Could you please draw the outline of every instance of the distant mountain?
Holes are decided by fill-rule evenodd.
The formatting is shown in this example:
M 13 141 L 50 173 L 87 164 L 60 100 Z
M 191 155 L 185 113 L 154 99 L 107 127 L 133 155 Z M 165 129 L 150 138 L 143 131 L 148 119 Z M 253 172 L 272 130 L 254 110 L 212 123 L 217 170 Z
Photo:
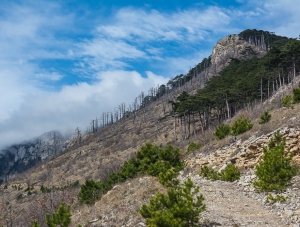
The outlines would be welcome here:
M 37 163 L 54 157 L 62 152 L 67 146 L 69 142 L 69 138 L 67 138 L 57 131 L 50 131 L 34 139 L 10 146 L 8 148 L 1 150 L 0 157 L 0 183 L 11 177 L 16 174 L 23 172 L 32 167 Z

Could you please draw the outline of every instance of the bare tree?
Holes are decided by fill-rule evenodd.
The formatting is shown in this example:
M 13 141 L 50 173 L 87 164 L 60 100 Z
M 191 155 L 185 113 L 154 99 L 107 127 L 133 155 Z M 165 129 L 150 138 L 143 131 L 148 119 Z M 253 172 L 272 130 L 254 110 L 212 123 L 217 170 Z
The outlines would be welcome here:
M 75 131 L 75 135 L 78 143 L 80 146 L 82 139 L 82 135 L 81 130 L 77 127 Z

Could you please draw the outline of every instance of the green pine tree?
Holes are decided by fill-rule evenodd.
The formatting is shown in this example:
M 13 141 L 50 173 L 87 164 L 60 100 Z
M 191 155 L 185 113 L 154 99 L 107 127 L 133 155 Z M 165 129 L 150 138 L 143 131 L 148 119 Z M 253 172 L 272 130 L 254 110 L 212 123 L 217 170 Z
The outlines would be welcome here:
M 64 203 L 62 203 L 59 207 L 57 211 L 52 213 L 52 218 L 48 213 L 46 216 L 46 223 L 48 226 L 49 227 L 58 227 L 56 226 L 64 227 L 68 227 L 71 222 L 71 218 L 70 205 L 67 205 L 66 208 Z
M 224 138 L 229 135 L 231 131 L 231 127 L 229 125 L 225 124 L 221 123 L 223 124 L 221 124 L 217 127 L 215 133 L 214 131 L 214 136 L 215 134 L 216 138 L 220 140 Z
M 271 114 L 267 111 L 265 111 L 261 116 L 260 118 L 262 119 L 259 121 L 259 124 L 264 124 L 270 121 L 271 119 Z
M 246 119 L 246 118 L 241 117 L 237 119 L 233 124 L 231 128 L 233 135 L 238 135 L 243 133 L 249 130 L 253 127 L 253 124 L 252 124 L 250 119 Z
M 34 222 L 32 226 L 33 227 L 40 227 L 40 226 L 37 221 L 38 220 L 34 220 Z
M 299 103 L 300 101 L 300 87 L 297 87 L 299 88 L 293 89 L 293 94 L 294 94 L 293 98 L 293 102 L 295 103 Z M 300 86 L 300 82 L 299 85 Z
M 86 180 L 85 184 L 81 185 L 81 189 L 79 195 L 79 201 L 82 205 L 84 203 L 87 204 L 91 204 L 95 202 L 97 200 L 101 198 L 101 187 L 100 183 L 95 181 L 96 180 L 90 179 L 92 180 Z
M 254 182 L 254 186 L 262 190 L 268 191 L 269 190 L 280 190 L 284 189 L 291 180 L 294 175 L 298 173 L 298 168 L 291 165 L 292 155 L 289 153 L 284 151 L 285 141 L 282 141 L 282 136 L 278 130 L 275 134 L 275 138 L 270 141 L 269 145 L 269 149 L 264 148 L 264 155 L 263 159 L 256 167 L 256 171 L 255 173 L 259 179 L 258 181 Z
M 146 205 L 144 204 L 139 212 L 143 217 L 147 219 L 146 224 L 152 227 L 184 227 L 197 226 L 199 219 L 199 214 L 205 210 L 205 204 L 203 204 L 204 198 L 202 194 L 198 195 L 199 191 L 199 186 L 193 192 L 193 183 L 189 178 L 185 183 L 184 187 L 179 186 L 170 188 L 165 195 L 161 193 L 157 193 L 156 196 L 150 199 L 150 204 Z M 196 202 L 194 199 L 196 196 Z

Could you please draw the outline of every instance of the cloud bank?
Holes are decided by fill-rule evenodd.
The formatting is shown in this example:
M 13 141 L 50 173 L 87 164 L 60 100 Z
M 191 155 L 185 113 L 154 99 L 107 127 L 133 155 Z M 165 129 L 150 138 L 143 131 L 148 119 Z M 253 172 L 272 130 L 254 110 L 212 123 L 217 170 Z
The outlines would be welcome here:
M 91 120 L 101 116 L 102 112 L 111 112 L 119 104 L 125 102 L 127 106 L 133 102 L 133 98 L 138 96 L 141 91 L 146 91 L 151 87 L 155 87 L 166 82 L 166 78 L 155 75 L 151 72 L 147 72 L 147 77 L 142 77 L 137 71 L 123 71 L 108 71 L 97 74 L 97 80 L 92 85 L 85 82 L 70 86 L 64 86 L 60 92 L 40 92 L 36 94 L 26 95 L 19 109 L 12 112 L 7 120 L 0 122 L 0 143 L 2 147 L 18 141 L 20 142 L 34 137 L 45 132 L 55 129 L 64 132 L 74 132 L 75 127 L 79 127 L 82 131 L 85 131 Z

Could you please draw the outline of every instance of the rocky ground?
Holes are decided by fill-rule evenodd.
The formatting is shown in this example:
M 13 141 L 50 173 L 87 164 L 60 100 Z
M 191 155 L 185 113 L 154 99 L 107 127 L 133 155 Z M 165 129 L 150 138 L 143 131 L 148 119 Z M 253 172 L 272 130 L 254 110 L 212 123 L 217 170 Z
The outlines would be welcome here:
M 299 188 L 300 182 L 300 176 L 295 177 L 293 183 L 289 186 L 287 190 L 279 194 L 288 198 L 283 202 L 267 202 L 268 193 L 262 193 L 256 192 L 251 182 L 255 180 L 255 176 L 253 171 L 249 171 L 248 173 L 243 173 L 239 181 L 235 182 L 214 181 L 206 180 L 198 175 L 188 174 L 185 176 L 178 177 L 183 181 L 189 177 L 192 179 L 195 185 L 200 187 L 200 191 L 204 196 L 207 209 L 205 212 L 201 214 L 201 221 L 205 227 L 224 226 L 233 227 L 242 226 L 267 226 L 271 227 L 282 226 L 300 227 L 300 192 Z
M 256 165 L 261 159 L 263 155 L 262 148 L 267 146 L 276 131 L 260 136 L 255 136 L 255 134 L 248 139 L 244 141 L 240 139 L 235 142 L 217 149 L 191 156 L 186 159 L 187 167 L 181 174 L 179 178 L 182 182 L 190 177 L 194 182 L 196 186 L 200 186 L 200 191 L 204 196 L 207 207 L 207 211 L 202 214 L 201 219 L 205 226 L 282 226 L 300 227 L 300 175 L 296 176 L 286 190 L 277 194 L 287 199 L 282 202 L 278 202 L 268 199 L 269 194 L 276 198 L 276 193 L 267 193 L 257 192 L 251 182 L 257 180 L 254 171 Z M 240 180 L 236 182 L 209 181 L 199 176 L 200 166 L 207 165 L 219 171 L 226 167 L 230 162 L 236 165 L 243 171 Z M 285 140 L 286 138 L 286 152 L 292 152 L 294 156 L 293 160 L 294 164 L 299 165 L 300 131 L 298 127 L 285 127 L 279 129 Z
M 243 226 L 256 227 L 264 226 L 269 227 L 300 227 L 300 175 L 296 176 L 293 181 L 286 190 L 279 194 L 285 197 L 287 201 L 281 202 L 267 201 L 269 193 L 261 193 L 256 191 L 252 185 L 252 181 L 256 180 L 254 171 L 250 170 L 242 175 L 239 181 L 234 182 L 214 181 L 207 180 L 194 173 L 187 173 L 182 172 L 179 176 L 180 181 L 184 182 L 187 178 L 191 178 L 195 186 L 200 186 L 200 192 L 204 195 L 206 207 L 206 211 L 200 214 L 202 227 L 215 227 L 219 226 L 228 227 L 241 227 Z M 75 212 L 72 218 L 75 223 L 84 223 L 83 220 L 90 220 L 83 226 L 106 227 L 141 227 L 145 226 L 145 220 L 137 213 L 143 203 L 148 203 L 151 196 L 154 196 L 157 191 L 166 191 L 155 178 L 146 176 L 140 178 L 129 180 L 122 184 L 116 186 L 93 207 L 85 206 Z M 277 195 L 272 193 L 274 197 Z

